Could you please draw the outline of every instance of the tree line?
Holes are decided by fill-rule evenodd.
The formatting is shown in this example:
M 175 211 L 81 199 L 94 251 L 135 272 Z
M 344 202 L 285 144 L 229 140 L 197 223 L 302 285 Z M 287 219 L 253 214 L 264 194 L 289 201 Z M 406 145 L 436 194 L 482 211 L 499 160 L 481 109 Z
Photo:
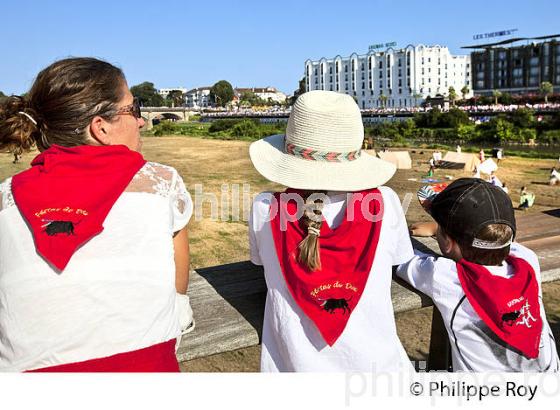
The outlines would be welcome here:
M 369 136 L 385 138 L 397 142 L 420 141 L 445 144 L 456 143 L 473 143 L 504 144 L 537 142 L 547 144 L 560 144 L 560 112 L 536 118 L 533 110 L 525 108 L 497 115 L 484 122 L 473 122 L 465 111 L 453 107 L 447 112 L 442 112 L 439 108 L 435 108 L 426 113 L 418 113 L 412 118 L 401 122 L 389 123 L 380 123 L 367 127 L 366 131 Z

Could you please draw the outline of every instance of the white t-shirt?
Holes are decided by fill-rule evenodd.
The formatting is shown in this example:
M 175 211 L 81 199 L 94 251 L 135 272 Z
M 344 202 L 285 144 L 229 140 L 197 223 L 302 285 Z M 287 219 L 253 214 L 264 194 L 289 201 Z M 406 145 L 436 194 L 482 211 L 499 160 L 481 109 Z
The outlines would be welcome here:
M 103 224 L 104 230 L 78 249 L 63 272 L 58 274 L 36 252 L 32 235 L 14 202 L 11 192 L 11 178 L 0 184 L 0 371 L 22 371 L 84 361 L 139 349 L 176 338 L 180 333 L 177 310 L 175 306 L 175 270 L 172 234 L 186 226 L 192 214 L 192 201 L 177 170 L 157 163 L 146 163 L 137 173 L 125 191 L 115 203 Z
M 531 372 L 558 371 L 560 366 L 554 338 L 546 317 L 542 300 L 540 269 L 537 256 L 529 249 L 517 243 L 512 243 L 510 250 L 511 254 L 528 262 L 534 269 L 539 287 L 539 297 L 541 316 L 543 320 L 543 326 L 538 359 L 528 359 L 509 348 L 491 331 L 478 315 L 466 297 L 459 280 L 455 262 L 448 258 L 431 256 L 415 250 L 415 258 L 397 268 L 397 275 L 431 298 L 441 314 L 448 333 L 452 351 L 453 371 L 464 371 L 485 372 L 489 371 L 512 372 Z M 511 266 L 504 262 L 502 266 L 485 266 L 491 273 L 507 278 L 513 275 Z
M 347 371 L 387 371 L 394 372 L 414 370 L 397 336 L 390 291 L 393 265 L 398 265 L 412 258 L 413 252 L 403 212 L 398 196 L 389 187 L 379 187 L 384 203 L 384 217 L 374 261 L 364 291 L 343 332 L 331 348 L 325 343 L 315 325 L 303 312 L 291 295 L 283 277 L 277 256 L 269 220 L 270 205 L 273 195 L 269 193 L 260 194 L 254 201 L 249 226 L 251 261 L 264 267 L 267 290 L 262 340 L 261 371 L 267 372 L 304 371 L 334 372 Z M 323 207 L 324 220 L 333 228 L 339 226 L 346 213 L 346 193 L 328 193 L 331 202 Z

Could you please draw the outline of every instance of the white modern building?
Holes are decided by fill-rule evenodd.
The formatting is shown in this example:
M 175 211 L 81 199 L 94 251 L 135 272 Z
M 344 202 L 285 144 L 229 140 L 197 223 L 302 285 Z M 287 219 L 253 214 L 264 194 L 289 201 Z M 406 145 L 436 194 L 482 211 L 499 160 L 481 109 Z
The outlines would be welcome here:
M 158 94 L 160 94 L 164 99 L 167 98 L 168 94 L 173 91 L 181 91 L 184 95 L 187 91 L 188 90 L 186 88 L 178 87 L 175 88 L 163 88 L 158 90 Z
M 240 97 L 243 93 L 248 92 L 254 93 L 256 96 L 265 101 L 269 101 L 269 99 L 274 102 L 280 103 L 284 103 L 286 101 L 287 95 L 273 87 L 254 87 L 252 88 L 237 88 L 234 90 L 237 97 Z
M 383 51 L 373 50 L 364 55 L 353 54 L 349 57 L 337 56 L 331 59 L 323 58 L 317 61 L 306 60 L 305 65 L 306 90 L 327 90 L 340 92 L 353 96 L 361 109 L 380 108 L 384 106 L 388 108 L 401 108 L 418 106 L 429 96 L 448 95 L 450 86 L 454 88 L 458 98 L 462 97 L 461 90 L 466 85 L 469 90 L 467 98 L 472 96 L 470 56 L 452 56 L 447 47 L 438 46 L 409 45 L 404 48 L 398 49 L 390 47 Z
M 199 108 L 206 108 L 211 106 L 210 93 L 211 87 L 199 87 L 186 91 L 185 95 L 186 107 L 198 109 Z

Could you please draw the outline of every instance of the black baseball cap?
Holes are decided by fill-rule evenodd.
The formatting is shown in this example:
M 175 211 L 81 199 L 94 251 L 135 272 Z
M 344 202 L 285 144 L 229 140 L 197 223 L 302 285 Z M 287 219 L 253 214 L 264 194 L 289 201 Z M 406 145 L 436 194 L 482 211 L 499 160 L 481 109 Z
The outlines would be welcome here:
M 453 182 L 435 197 L 430 205 L 429 212 L 440 226 L 455 239 L 470 244 L 474 247 L 485 249 L 499 249 L 509 245 L 516 235 L 516 225 L 513 206 L 511 200 L 503 189 L 478 178 L 462 178 Z M 482 228 L 491 224 L 504 224 L 510 227 L 513 233 L 511 240 L 506 244 L 498 244 L 479 239 L 476 236 Z

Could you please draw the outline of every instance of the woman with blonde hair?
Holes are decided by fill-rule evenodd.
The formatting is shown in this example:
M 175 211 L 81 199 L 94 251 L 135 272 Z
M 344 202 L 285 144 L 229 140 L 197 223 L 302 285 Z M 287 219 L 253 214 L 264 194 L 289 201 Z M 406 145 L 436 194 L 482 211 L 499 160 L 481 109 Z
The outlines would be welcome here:
M 351 97 L 334 92 L 312 91 L 299 96 L 292 110 L 285 135 L 275 135 L 253 143 L 250 148 L 251 159 L 258 172 L 268 179 L 288 187 L 287 191 L 260 194 L 254 201 L 249 226 L 251 260 L 256 264 L 263 265 L 268 289 L 265 310 L 262 344 L 261 371 L 404 371 L 413 369 L 397 336 L 390 293 L 392 267 L 409 260 L 413 253 L 404 215 L 398 197 L 390 188 L 383 186 L 396 172 L 394 165 L 371 156 L 361 150 L 364 134 L 360 110 Z
M 180 314 L 189 310 L 186 294 L 189 266 L 187 224 L 192 212 L 192 203 L 181 178 L 173 168 L 145 160 L 140 153 L 140 130 L 144 125 L 138 102 L 129 91 L 123 72 L 109 63 L 92 58 L 70 58 L 55 62 L 40 72 L 27 96 L 11 96 L 0 105 L 0 149 L 17 153 L 37 147 L 40 152 L 31 163 L 32 167 L 0 183 L 0 336 L 0 371 L 178 371 L 174 342 L 181 333 Z

